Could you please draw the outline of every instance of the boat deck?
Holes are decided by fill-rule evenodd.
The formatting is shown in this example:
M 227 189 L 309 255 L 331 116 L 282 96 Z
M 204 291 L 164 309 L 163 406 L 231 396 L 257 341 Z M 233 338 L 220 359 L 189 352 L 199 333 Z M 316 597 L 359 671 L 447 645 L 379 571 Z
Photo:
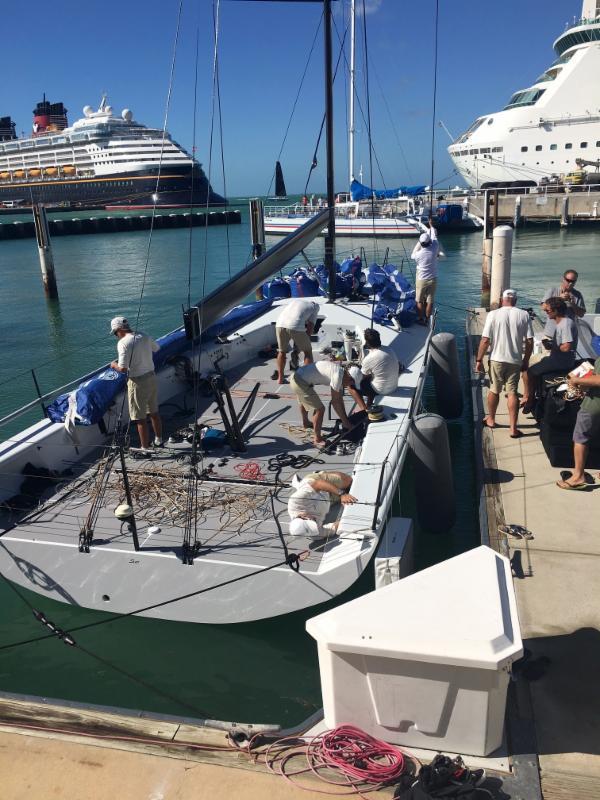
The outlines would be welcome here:
M 509 435 L 506 399 L 501 395 L 496 430 L 481 429 L 488 388 L 475 379 L 473 396 L 477 457 L 483 454 L 481 512 L 482 540 L 511 559 L 523 641 L 531 655 L 520 670 L 515 670 L 516 683 L 511 684 L 508 716 L 510 745 L 516 772 L 525 773 L 530 798 L 539 797 L 540 785 L 543 798 L 597 798 L 600 779 L 600 695 L 597 688 L 597 666 L 600 661 L 600 592 L 598 581 L 600 566 L 600 540 L 598 536 L 600 485 L 597 479 L 586 491 L 567 492 L 555 486 L 561 470 L 550 465 L 533 418 L 519 416 L 519 427 L 525 436 L 514 441 Z M 517 540 L 498 533 L 499 524 L 520 524 L 532 532 L 534 539 Z M 484 312 L 473 318 L 469 329 L 472 353 L 476 347 L 486 317 Z M 597 478 L 597 469 L 588 471 Z
M 296 398 L 288 382 L 282 385 L 271 379 L 275 361 L 257 362 L 228 374 L 231 396 L 238 412 L 258 383 L 258 391 L 243 431 L 248 451 L 234 455 L 228 444 L 203 454 L 196 468 L 200 478 L 190 478 L 192 443 L 185 440 L 155 449 L 149 457 L 132 448 L 126 453 L 125 464 L 133 498 L 140 545 L 145 552 L 170 553 L 181 559 L 190 490 L 197 494 L 197 536 L 200 543 L 197 557 L 218 555 L 220 561 L 249 560 L 259 568 L 282 562 L 286 556 L 288 546 L 311 552 L 303 566 L 304 571 L 316 570 L 322 554 L 335 545 L 335 537 L 314 542 L 300 537 L 289 540 L 289 519 L 285 513 L 292 476 L 320 470 L 339 470 L 351 473 L 355 454 L 325 454 L 312 445 L 312 434 L 301 426 Z M 76 543 L 94 497 L 98 465 L 92 462 L 3 538 L 4 542 L 15 538 L 60 545 Z M 134 550 L 133 537 L 113 514 L 115 507 L 125 501 L 122 468 L 116 459 L 96 521 L 91 546 Z M 190 431 L 196 415 L 191 391 L 161 408 L 166 437 Z M 224 426 L 214 399 L 202 396 L 198 403 L 198 421 L 222 431 Z M 334 437 L 336 426 L 325 411 L 324 435 Z M 329 386 L 316 387 L 328 408 Z M 337 508 L 330 517 L 335 519 Z

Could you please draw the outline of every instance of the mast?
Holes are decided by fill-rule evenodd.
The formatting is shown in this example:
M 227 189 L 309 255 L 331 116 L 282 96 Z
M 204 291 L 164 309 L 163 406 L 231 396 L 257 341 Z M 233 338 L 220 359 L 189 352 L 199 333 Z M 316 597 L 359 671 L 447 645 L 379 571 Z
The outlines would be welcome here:
M 349 138 L 349 186 L 354 178 L 354 136 L 355 132 L 354 125 L 354 106 L 355 84 L 355 0 L 351 0 L 350 7 L 350 85 L 349 108 L 349 124 L 348 128 Z
M 335 262 L 335 208 L 334 185 L 333 140 L 333 86 L 332 51 L 331 0 L 323 0 L 324 6 L 325 98 L 326 132 L 327 193 L 328 215 L 327 233 L 325 237 L 325 265 L 329 278 L 328 282 L 329 286 L 328 296 L 329 302 L 335 302 L 335 285 L 336 281 Z

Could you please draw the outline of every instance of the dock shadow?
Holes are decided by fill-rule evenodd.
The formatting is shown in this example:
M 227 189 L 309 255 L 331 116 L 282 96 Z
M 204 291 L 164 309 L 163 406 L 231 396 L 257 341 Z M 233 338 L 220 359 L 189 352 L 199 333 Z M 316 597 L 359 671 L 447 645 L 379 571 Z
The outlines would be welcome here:
M 492 484 L 509 483 L 515 478 L 515 474 L 507 470 L 485 467 L 483 470 L 483 480 L 484 484 Z
M 545 669 L 528 681 L 537 746 L 540 755 L 577 753 L 600 756 L 600 693 L 598 689 L 598 665 L 600 661 L 600 631 L 594 628 L 581 628 L 570 634 L 536 638 L 523 641 L 531 653 L 531 660 L 541 662 L 547 660 Z M 527 679 L 519 677 L 516 685 L 522 685 Z

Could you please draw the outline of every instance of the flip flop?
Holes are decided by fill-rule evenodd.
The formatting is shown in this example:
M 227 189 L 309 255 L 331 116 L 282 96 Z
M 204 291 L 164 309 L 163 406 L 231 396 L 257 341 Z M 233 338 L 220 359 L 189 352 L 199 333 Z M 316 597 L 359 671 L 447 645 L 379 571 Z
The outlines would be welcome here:
M 524 435 L 522 431 L 518 430 L 515 434 L 510 434 L 510 438 L 515 439 L 517 439 L 523 437 Z
M 498 531 L 503 534 L 518 539 L 530 540 L 534 538 L 534 534 L 523 526 L 516 524 L 506 524 L 498 527 Z
M 496 424 L 492 425 L 488 425 L 485 417 L 483 420 L 482 418 L 482 425 L 484 428 L 488 428 L 492 430 L 493 430 L 499 427 Z
M 573 485 L 564 480 L 556 481 L 556 485 L 560 488 L 566 490 L 572 490 L 576 491 L 583 490 L 588 490 L 588 483 L 577 484 Z

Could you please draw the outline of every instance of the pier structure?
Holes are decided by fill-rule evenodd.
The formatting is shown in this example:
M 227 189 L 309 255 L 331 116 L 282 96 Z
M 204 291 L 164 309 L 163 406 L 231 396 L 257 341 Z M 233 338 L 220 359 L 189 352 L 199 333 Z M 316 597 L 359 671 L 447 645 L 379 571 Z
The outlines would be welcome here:
M 529 223 L 554 222 L 566 227 L 575 223 L 590 223 L 600 222 L 600 185 L 590 185 L 571 188 L 550 186 L 542 187 L 515 187 L 484 190 L 470 193 L 464 198 L 468 212 L 484 218 L 487 194 L 490 214 L 493 215 L 494 224 L 510 224 L 516 227 Z
M 510 439 L 506 399 L 502 394 L 494 430 L 483 426 L 488 388 L 481 376 L 471 372 L 476 466 L 479 490 L 479 513 L 482 542 L 510 558 L 523 640 L 526 648 L 525 659 L 514 667 L 507 716 L 508 743 L 514 766 L 529 789 L 522 797 L 550 800 L 600 797 L 600 694 L 597 687 L 597 666 L 600 661 L 600 592 L 597 578 L 600 567 L 600 539 L 598 535 L 598 505 L 600 486 L 596 470 L 590 469 L 590 486 L 586 491 L 568 492 L 555 486 L 561 470 L 550 465 L 533 418 L 520 416 L 519 424 L 523 437 Z M 487 313 L 482 307 L 470 314 L 467 323 L 467 349 L 471 371 Z M 502 534 L 501 527 L 522 526 L 532 538 Z
M 171 213 L 167 214 L 162 213 L 142 215 L 91 216 L 85 213 L 80 217 L 60 217 L 48 220 L 49 234 L 53 237 L 57 236 L 102 233 L 116 233 L 147 230 L 156 230 L 236 224 L 241 224 L 241 212 L 233 209 L 224 211 Z M 0 217 L 0 241 L 13 239 L 32 238 L 36 235 L 36 229 L 33 221 L 25 220 L 10 221 L 9 217 Z

